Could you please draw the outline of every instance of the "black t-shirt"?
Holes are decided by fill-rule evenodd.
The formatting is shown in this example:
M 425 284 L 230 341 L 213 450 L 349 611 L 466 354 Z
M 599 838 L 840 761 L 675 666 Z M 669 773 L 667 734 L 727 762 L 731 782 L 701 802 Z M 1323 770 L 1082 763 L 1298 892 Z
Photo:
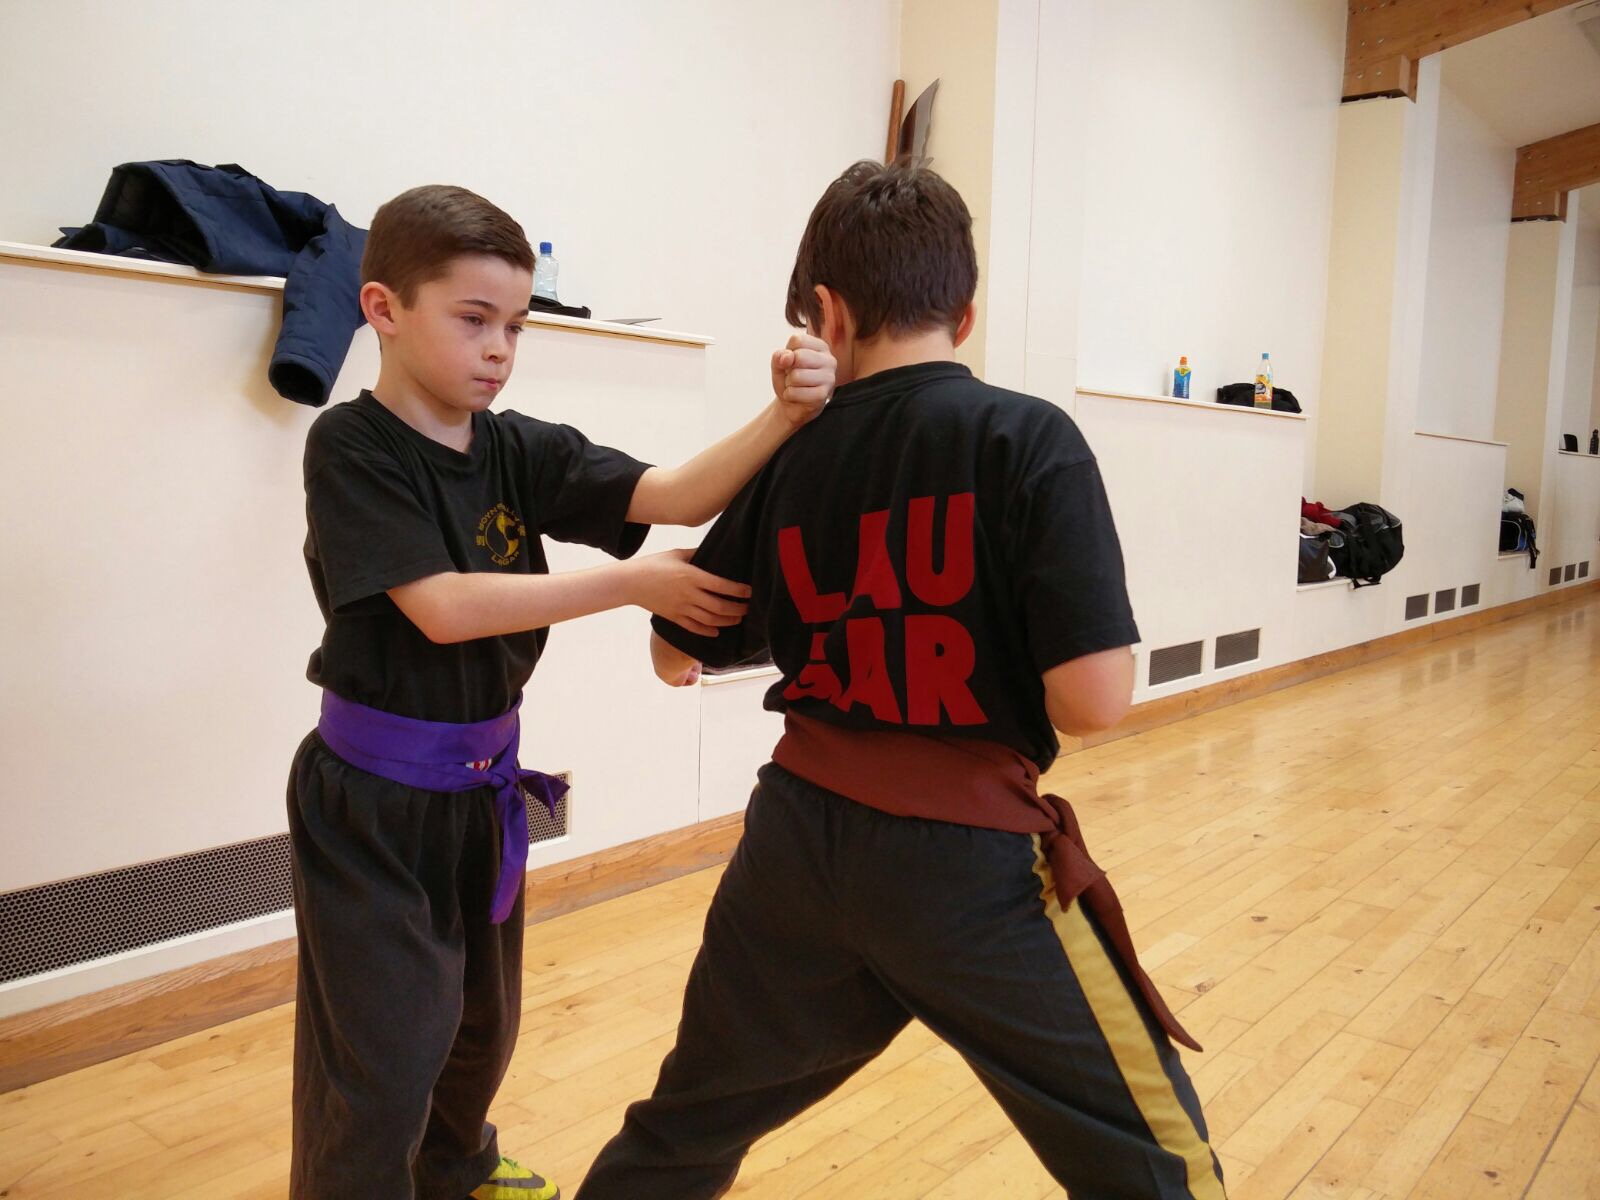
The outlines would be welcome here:
M 793 711 L 848 727 L 969 736 L 1002 742 L 1047 768 L 1060 748 L 1044 705 L 1043 672 L 1067 660 L 1139 641 L 1126 590 L 1121 549 L 1096 461 L 1071 417 L 1045 401 L 985 385 L 956 362 L 936 362 L 888 370 L 840 388 L 822 414 L 797 434 L 747 486 L 709 532 L 693 561 L 709 572 L 752 585 L 751 608 L 742 623 L 705 639 L 657 617 L 653 626 L 668 642 L 714 669 L 770 655 L 784 676 L 766 694 L 767 709 Z
M 548 634 L 548 628 L 439 646 L 427 639 L 386 595 L 387 589 L 443 572 L 548 573 L 541 536 L 585 544 L 625 558 L 637 551 L 649 528 L 624 521 L 636 485 L 647 466 L 620 452 L 592 444 L 572 427 L 542 422 L 514 412 L 474 414 L 472 446 L 463 454 L 418 433 L 366 393 L 319 416 L 308 434 L 304 464 L 308 527 L 304 558 L 326 623 L 323 642 L 309 660 L 309 680 L 352 701 L 411 718 L 471 723 L 505 713 L 530 677 Z

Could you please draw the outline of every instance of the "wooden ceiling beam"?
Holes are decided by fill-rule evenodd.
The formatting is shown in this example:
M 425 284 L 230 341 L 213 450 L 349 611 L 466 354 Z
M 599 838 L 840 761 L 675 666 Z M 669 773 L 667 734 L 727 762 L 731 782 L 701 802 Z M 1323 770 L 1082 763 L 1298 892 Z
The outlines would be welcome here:
M 1348 101 L 1379 96 L 1407 96 L 1415 100 L 1416 60 L 1526 20 L 1580 2 L 1576 0 L 1349 0 L 1343 98 Z
M 1512 220 L 1565 220 L 1568 192 L 1600 181 L 1600 124 L 1595 124 L 1521 147 L 1517 150 L 1513 202 Z

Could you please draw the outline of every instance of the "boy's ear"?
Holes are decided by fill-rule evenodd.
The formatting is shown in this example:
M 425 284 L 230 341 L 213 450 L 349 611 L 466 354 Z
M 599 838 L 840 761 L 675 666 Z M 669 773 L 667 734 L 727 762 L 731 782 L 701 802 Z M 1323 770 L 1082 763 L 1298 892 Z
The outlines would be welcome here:
M 968 302 L 953 337 L 953 346 L 960 347 L 970 335 L 974 327 L 976 315 L 976 307 L 974 302 Z
M 395 311 L 401 307 L 397 296 L 385 285 L 374 280 L 363 285 L 359 294 L 360 305 L 365 318 L 380 335 L 391 336 L 396 332 Z
M 822 315 L 816 334 L 837 353 L 838 347 L 850 341 L 854 335 L 854 319 L 843 299 L 838 292 L 824 285 L 819 284 L 814 288 Z

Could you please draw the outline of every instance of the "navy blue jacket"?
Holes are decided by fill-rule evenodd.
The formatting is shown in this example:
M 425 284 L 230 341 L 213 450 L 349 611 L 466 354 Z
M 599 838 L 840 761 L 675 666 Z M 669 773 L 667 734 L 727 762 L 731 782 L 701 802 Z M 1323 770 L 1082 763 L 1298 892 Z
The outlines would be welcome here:
M 269 381 L 283 397 L 313 406 L 326 403 L 355 331 L 364 321 L 358 300 L 360 260 L 367 232 L 347 223 L 333 206 L 305 193 L 278 191 L 233 163 L 209 168 L 185 159 L 122 164 L 114 169 L 91 225 L 64 229 L 58 247 L 183 263 L 209 273 L 286 276 L 281 330 L 269 365 Z

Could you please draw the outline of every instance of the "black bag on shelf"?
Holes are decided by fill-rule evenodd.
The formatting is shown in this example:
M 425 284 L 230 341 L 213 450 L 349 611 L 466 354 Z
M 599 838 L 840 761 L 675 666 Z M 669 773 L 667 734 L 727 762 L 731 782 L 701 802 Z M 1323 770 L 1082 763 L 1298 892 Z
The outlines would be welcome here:
M 1341 530 L 1344 546 L 1332 548 L 1332 556 L 1339 575 L 1350 578 L 1356 587 L 1375 585 L 1400 562 L 1405 554 L 1401 520 L 1376 504 L 1358 503 L 1343 510 L 1352 520 Z
M 1302 585 L 1307 584 L 1325 583 L 1337 577 L 1332 558 L 1331 545 L 1335 540 L 1342 541 L 1336 534 L 1325 534 L 1310 536 L 1301 534 L 1300 538 L 1297 583 Z
M 550 313 L 582 319 L 592 319 L 591 309 L 587 306 L 564 305 L 557 301 L 550 300 L 544 297 L 535 295 L 530 297 L 530 312 L 539 312 Z
M 1579 451 L 1579 447 L 1577 435 L 1573 434 L 1562 434 L 1562 449 L 1565 451 L 1575 453 Z
M 1501 516 L 1499 547 L 1500 553 L 1528 553 L 1530 571 L 1536 567 L 1539 552 L 1536 542 L 1536 528 L 1533 519 L 1524 512 L 1503 512 Z
M 1254 383 L 1234 383 L 1217 388 L 1217 403 L 1249 408 L 1254 407 Z M 1275 387 L 1273 393 L 1272 409 L 1279 412 L 1302 413 L 1302 409 L 1296 397 L 1288 389 Z

